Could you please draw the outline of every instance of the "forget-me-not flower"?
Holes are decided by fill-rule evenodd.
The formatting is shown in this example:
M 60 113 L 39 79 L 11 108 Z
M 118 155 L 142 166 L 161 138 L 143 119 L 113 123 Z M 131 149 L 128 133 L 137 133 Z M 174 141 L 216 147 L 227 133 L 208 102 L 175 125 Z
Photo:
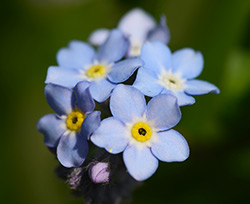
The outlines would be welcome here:
M 100 111 L 94 111 L 95 104 L 88 91 L 89 83 L 87 82 L 79 82 L 74 89 L 75 92 L 68 88 L 57 85 L 51 84 L 46 85 L 45 90 L 45 95 L 50 106 L 58 114 L 50 114 L 46 115 L 39 120 L 37 127 L 40 132 L 44 134 L 44 141 L 47 146 L 56 148 L 57 152 L 57 157 L 61 164 L 66 167 L 77 167 L 81 165 L 87 156 L 88 150 L 88 145 L 87 140 L 92 132 L 100 125 Z
M 139 8 L 135 8 L 137 9 L 133 9 L 124 15 L 119 22 L 117 28 L 125 33 L 128 37 L 130 42 L 127 55 L 130 57 L 135 56 L 139 56 L 141 51 L 142 46 L 145 41 L 158 40 L 164 43 L 168 43 L 170 36 L 168 28 L 166 25 L 166 20 L 165 16 L 162 16 L 158 25 L 152 16 Z M 98 29 L 91 34 L 89 40 L 93 45 L 101 45 L 105 40 L 108 37 L 109 31 L 108 29 Z
M 111 96 L 110 103 L 110 108 L 113 116 L 103 120 L 101 124 L 91 136 L 91 141 L 98 146 L 104 148 L 110 153 L 115 154 L 123 152 L 123 159 L 126 167 L 131 176 L 140 181 L 147 179 L 155 172 L 158 166 L 158 159 L 166 162 L 183 161 L 189 157 L 189 148 L 187 142 L 181 134 L 174 130 L 170 129 L 178 123 L 181 117 L 180 109 L 177 103 L 176 97 L 168 94 L 162 94 L 151 99 L 147 105 L 146 104 L 144 96 L 140 91 L 131 86 L 121 85 L 116 86 Z
M 216 86 L 208 82 L 200 80 L 193 79 L 199 76 L 202 71 L 203 67 L 203 57 L 201 53 L 197 52 L 190 48 L 185 48 L 177 51 L 172 54 L 170 50 L 167 46 L 160 42 L 154 41 L 156 42 L 146 42 L 142 48 L 141 57 L 145 63 L 143 67 L 139 69 L 136 79 L 133 86 L 138 89 L 144 94 L 148 96 L 153 97 L 159 94 L 169 93 L 177 97 L 179 106 L 190 105 L 195 103 L 195 99 L 191 95 L 200 95 L 212 92 L 218 94 L 219 90 Z
M 112 30 L 108 38 L 103 45 L 98 48 L 97 54 L 91 46 L 86 43 L 78 41 L 74 41 L 70 42 L 69 47 L 60 50 L 57 55 L 57 60 L 60 67 L 53 66 L 49 67 L 45 83 L 51 83 L 61 85 L 72 89 L 79 81 L 86 81 L 90 82 L 89 90 L 93 98 L 98 102 L 102 102 L 108 98 L 116 84 L 125 81 L 132 75 L 135 70 L 143 64 L 142 60 L 139 58 L 132 58 L 117 62 L 119 60 L 125 55 L 128 45 L 128 41 L 122 32 L 118 30 Z

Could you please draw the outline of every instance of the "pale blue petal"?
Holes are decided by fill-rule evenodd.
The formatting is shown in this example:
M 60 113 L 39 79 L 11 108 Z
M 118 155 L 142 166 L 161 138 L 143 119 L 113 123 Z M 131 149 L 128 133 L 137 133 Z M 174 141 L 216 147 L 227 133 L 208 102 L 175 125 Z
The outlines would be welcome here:
M 76 85 L 75 90 L 77 97 L 77 105 L 80 109 L 81 111 L 85 113 L 89 113 L 93 111 L 95 107 L 94 99 L 93 101 L 91 94 L 90 96 L 89 87 L 90 83 L 86 81 L 82 81 L 84 82 L 80 82 Z
M 123 154 L 123 159 L 128 171 L 133 178 L 139 181 L 142 181 L 147 179 L 153 175 L 157 169 L 158 167 L 158 159 L 154 157 L 149 147 L 145 146 L 141 146 L 139 149 L 136 145 L 131 145 L 133 146 L 128 146 L 125 150 Z
M 61 138 L 58 145 L 57 150 L 57 155 L 58 159 L 62 165 L 69 168 L 72 167 L 79 167 L 84 161 L 88 153 L 89 147 L 88 149 L 88 144 L 86 140 L 83 136 L 78 133 L 72 132 L 68 133 L 70 134 L 64 134 Z
M 126 123 L 131 121 L 136 117 L 142 117 L 146 107 L 146 104 L 144 96 L 140 91 L 135 88 L 131 86 L 119 84 L 114 90 L 111 96 L 110 101 L 110 109 L 113 116 L 117 118 Z
M 196 77 L 199 76 L 202 71 L 204 62 L 203 61 L 203 57 L 201 53 L 199 52 L 197 52 L 190 48 L 184 48 L 173 53 L 172 59 L 173 67 L 172 67 L 174 72 L 179 72 L 181 73 L 183 78 L 191 79 Z
M 84 66 L 92 64 L 95 53 L 94 49 L 89 45 L 86 43 L 79 41 L 71 41 L 68 46 L 68 48 L 64 48 L 59 50 L 57 54 L 57 61 L 59 65 L 60 66 L 66 68 L 84 69 Z
M 135 71 L 136 69 L 140 67 L 144 64 L 142 60 L 140 58 L 136 57 L 134 58 L 132 58 L 126 59 L 117 63 L 112 66 L 112 68 L 111 72 L 109 72 L 108 76 L 109 80 L 115 83 L 118 83 L 126 81 Z
M 63 120 L 55 114 L 48 114 L 44 116 L 38 121 L 37 126 L 38 131 L 41 132 L 44 136 L 44 142 L 46 146 L 51 147 L 56 147 L 58 143 L 60 136 L 64 133 L 66 129 L 64 124 L 64 120 Z
M 72 112 L 73 107 L 74 109 L 75 97 L 73 92 L 71 89 L 57 85 L 52 84 L 48 84 L 45 88 L 45 96 L 47 100 L 48 103 L 55 112 L 60 115 L 67 115 Z
M 189 156 L 189 147 L 187 142 L 183 136 L 178 132 L 174 130 L 167 130 L 169 131 L 165 131 L 156 133 L 155 132 L 156 142 L 152 143 L 152 145 L 151 149 L 153 154 L 160 160 L 166 162 L 180 162 L 186 160 Z
M 46 84 L 51 83 L 63 86 L 70 88 L 73 88 L 78 82 L 83 80 L 83 79 L 79 70 L 73 69 L 67 69 L 60 67 L 56 67 L 52 66 L 48 68 L 47 76 L 45 82 Z
M 83 123 L 82 122 L 81 132 L 81 136 L 82 134 L 85 138 L 89 139 L 90 135 L 100 126 L 101 118 L 100 119 L 101 112 L 99 111 L 95 111 L 93 112 L 87 116 Z
M 161 73 L 163 69 L 168 70 L 170 67 L 171 69 L 171 52 L 169 48 L 164 44 L 158 41 L 153 41 L 155 42 L 146 42 L 143 46 L 141 52 L 141 57 L 145 64 L 144 63 L 144 68 L 149 69 L 156 73 L 157 75 Z
M 90 138 L 93 143 L 99 147 L 104 148 L 109 152 L 113 154 L 116 154 L 121 152 L 125 149 L 128 144 L 128 137 L 126 137 L 125 132 L 126 134 L 126 129 L 125 125 L 120 122 L 120 121 L 113 118 L 114 117 L 110 117 L 108 118 L 103 120 L 100 125 Z
M 156 23 L 152 16 L 143 10 L 139 8 L 135 8 L 124 15 L 120 21 L 118 25 L 118 28 L 121 30 L 129 37 L 130 41 L 139 43 L 143 43 L 146 39 L 148 31 L 155 27 Z
M 92 81 L 89 88 L 90 93 L 93 98 L 98 102 L 102 102 L 109 98 L 110 94 L 115 87 L 117 85 L 110 82 L 106 79 L 99 79 L 101 80 Z
M 109 63 L 111 62 L 115 62 L 121 59 L 125 54 L 127 50 L 128 46 L 128 42 L 127 38 L 125 38 L 124 34 L 120 31 L 116 29 L 115 29 L 111 31 L 109 36 L 107 40 L 99 47 L 96 58 L 100 62 L 104 61 Z
M 173 96 L 168 94 L 162 94 L 155 97 L 150 100 L 147 106 L 146 112 L 146 116 L 147 120 L 151 122 L 156 129 L 161 130 L 165 130 L 175 126 L 180 120 L 181 118 L 181 112 L 179 106 L 178 106 L 176 97 Z
M 191 96 L 187 94 L 182 91 L 173 91 L 165 89 L 160 93 L 162 94 L 167 93 L 165 94 L 170 94 L 176 97 L 177 98 L 177 102 L 179 106 L 191 105 L 195 103 L 195 101 L 194 97 Z
M 102 28 L 103 29 L 98 29 L 94 31 L 90 34 L 89 41 L 92 44 L 98 46 L 102 45 L 108 37 L 108 36 L 110 32 L 108 29 Z
M 141 68 L 139 68 L 138 71 L 135 82 L 134 81 L 133 87 L 134 87 L 141 91 L 144 95 L 152 97 L 158 95 L 163 89 L 162 84 L 161 86 L 158 82 L 158 78 L 155 73 L 150 70 L 146 69 L 143 67 Z
M 186 93 L 192 95 L 200 95 L 210 93 L 214 93 L 219 94 L 220 92 L 220 90 L 214 85 L 208 82 L 200 80 L 190 80 L 186 82 L 187 88 L 185 90 Z
M 157 40 L 165 44 L 167 44 L 169 42 L 170 36 L 169 30 L 167 26 L 166 25 L 166 17 L 163 15 L 160 20 L 159 24 L 155 27 L 148 33 L 147 40 L 149 41 L 153 41 Z

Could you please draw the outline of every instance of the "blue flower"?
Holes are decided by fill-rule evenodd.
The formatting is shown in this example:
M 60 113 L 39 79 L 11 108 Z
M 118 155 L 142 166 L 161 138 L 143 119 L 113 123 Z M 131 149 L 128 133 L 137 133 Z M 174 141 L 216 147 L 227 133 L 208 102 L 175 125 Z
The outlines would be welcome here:
M 191 95 L 200 95 L 212 92 L 219 94 L 219 89 L 214 85 L 205 81 L 193 79 L 198 76 L 199 76 L 202 71 L 203 67 L 203 58 L 201 52 L 196 52 L 190 48 L 185 48 L 177 51 L 172 54 L 170 50 L 167 46 L 160 42 L 148 42 L 143 45 L 141 56 L 145 64 L 144 67 L 140 68 L 138 71 L 137 77 L 133 85 L 134 87 L 138 89 L 144 94 L 148 96 L 153 97 L 159 94 L 169 93 L 177 97 L 179 106 L 190 105 L 195 103 L 195 99 Z
M 104 148 L 110 153 L 115 154 L 123 152 L 123 159 L 128 171 L 132 177 L 140 181 L 147 179 L 155 172 L 158 166 L 158 159 L 166 162 L 183 161 L 189 157 L 189 148 L 187 142 L 181 134 L 174 130 L 170 129 L 178 123 L 181 117 L 180 109 L 174 96 L 167 94 L 162 94 L 151 99 L 147 105 L 143 94 L 132 86 L 121 85 L 116 86 L 111 96 L 110 103 L 110 108 L 113 116 L 103 120 L 101 124 L 91 136 L 91 141 L 98 146 Z
M 139 56 L 142 46 L 145 41 L 158 40 L 164 43 L 168 43 L 170 36 L 169 31 L 166 25 L 166 20 L 165 16 L 162 16 L 158 25 L 156 23 L 152 16 L 147 13 L 140 8 L 136 8 L 131 10 L 122 17 L 118 25 L 118 29 L 124 32 L 128 36 L 129 40 L 129 47 L 127 55 L 130 57 L 135 56 Z M 89 40 L 92 44 L 97 45 L 101 45 L 105 40 L 108 37 L 109 31 L 108 29 L 98 29 L 91 34 Z
M 139 58 L 132 58 L 117 62 L 119 60 L 123 57 L 127 49 L 128 43 L 121 31 L 113 30 L 104 44 L 100 47 L 96 54 L 92 47 L 86 43 L 78 41 L 74 41 L 70 42 L 69 47 L 60 50 L 57 55 L 57 60 L 60 67 L 53 66 L 49 67 L 47 77 L 45 83 L 51 83 L 67 87 L 72 89 L 79 81 L 89 81 L 90 85 L 89 90 L 93 98 L 98 102 L 102 102 L 108 98 L 116 84 L 125 81 L 132 75 L 135 70 L 143 64 L 142 60 Z
M 79 82 L 74 89 L 75 93 L 70 89 L 58 85 L 50 84 L 46 85 L 45 90 L 45 95 L 50 106 L 58 114 L 50 114 L 46 115 L 39 120 L 37 127 L 40 132 L 44 134 L 44 142 L 48 147 L 57 148 L 57 157 L 61 164 L 66 167 L 77 167 L 82 164 L 86 157 L 88 152 L 88 145 L 87 140 L 92 132 L 100 125 L 100 112 L 96 111 L 93 112 L 95 105 L 93 100 L 90 95 L 88 88 L 90 83 L 86 82 Z

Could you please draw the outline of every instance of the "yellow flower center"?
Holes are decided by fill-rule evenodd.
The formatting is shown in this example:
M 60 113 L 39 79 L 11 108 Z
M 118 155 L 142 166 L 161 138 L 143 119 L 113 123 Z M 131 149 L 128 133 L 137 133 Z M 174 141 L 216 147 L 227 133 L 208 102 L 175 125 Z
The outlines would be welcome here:
M 151 128 L 149 125 L 143 122 L 139 122 L 137 123 L 133 126 L 131 131 L 133 138 L 137 140 L 137 141 L 144 142 L 150 139 L 151 135 L 152 135 Z
M 72 131 L 79 131 L 83 122 L 85 118 L 85 117 L 84 113 L 83 113 L 79 111 L 74 111 L 70 113 L 67 118 L 66 123 L 68 129 Z
M 107 71 L 106 67 L 100 64 L 96 64 L 98 65 L 93 65 L 87 70 L 86 75 L 90 78 L 97 78 L 105 76 Z

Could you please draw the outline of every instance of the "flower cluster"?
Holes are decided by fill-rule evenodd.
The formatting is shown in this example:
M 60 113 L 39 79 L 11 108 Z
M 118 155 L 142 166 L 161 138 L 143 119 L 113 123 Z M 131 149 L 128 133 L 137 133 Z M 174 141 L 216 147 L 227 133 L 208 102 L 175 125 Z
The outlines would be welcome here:
M 158 167 L 159 160 L 166 162 L 180 162 L 186 160 L 189 155 L 189 146 L 184 137 L 178 132 L 172 129 L 181 119 L 181 106 L 194 104 L 195 100 L 191 95 L 199 95 L 212 92 L 219 93 L 219 89 L 214 85 L 208 82 L 196 79 L 203 70 L 203 57 L 201 53 L 190 48 L 185 48 L 172 53 L 167 45 L 170 37 L 166 22 L 165 16 L 162 16 L 158 25 L 152 17 L 141 9 L 133 9 L 121 19 L 116 29 L 100 29 L 93 32 L 90 36 L 89 40 L 91 44 L 97 47 L 97 52 L 89 43 L 78 41 L 71 41 L 67 47 L 60 50 L 57 55 L 58 66 L 49 67 L 46 79 L 45 96 L 49 104 L 56 114 L 48 114 L 41 118 L 37 125 L 38 130 L 44 134 L 44 142 L 49 148 L 53 148 L 61 165 L 67 168 L 73 168 L 70 175 L 76 175 L 69 178 L 69 184 L 76 189 L 83 173 L 82 166 L 87 170 L 87 175 L 94 184 L 109 182 L 115 176 L 112 168 L 114 159 L 109 158 L 122 155 L 123 162 L 127 171 L 135 180 L 140 181 L 146 180 L 154 174 Z M 100 157 L 100 147 L 107 151 L 102 152 Z M 150 99 L 147 104 L 145 96 Z M 89 155 L 89 146 L 92 153 Z

